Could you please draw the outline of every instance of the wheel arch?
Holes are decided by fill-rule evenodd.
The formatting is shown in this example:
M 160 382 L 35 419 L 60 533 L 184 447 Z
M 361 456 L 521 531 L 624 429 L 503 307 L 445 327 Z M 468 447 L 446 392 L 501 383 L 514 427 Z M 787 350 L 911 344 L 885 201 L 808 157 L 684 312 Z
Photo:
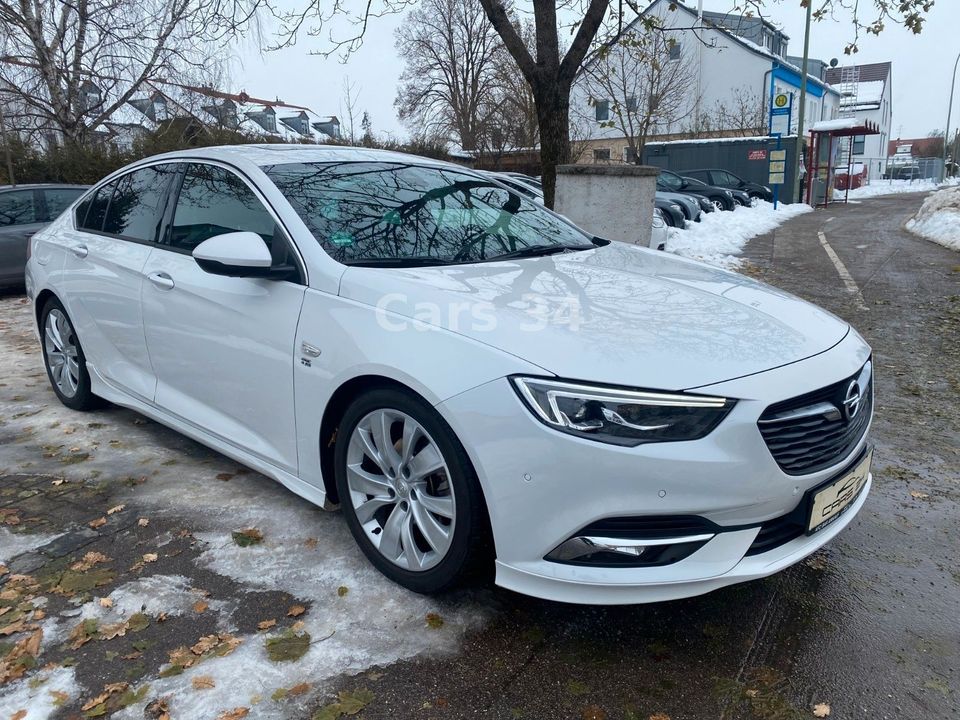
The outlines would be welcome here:
M 51 298 L 55 298 L 62 303 L 54 292 L 48 288 L 44 288 L 37 295 L 34 302 L 34 317 L 38 331 L 42 334 L 41 321 L 41 315 L 46 304 Z

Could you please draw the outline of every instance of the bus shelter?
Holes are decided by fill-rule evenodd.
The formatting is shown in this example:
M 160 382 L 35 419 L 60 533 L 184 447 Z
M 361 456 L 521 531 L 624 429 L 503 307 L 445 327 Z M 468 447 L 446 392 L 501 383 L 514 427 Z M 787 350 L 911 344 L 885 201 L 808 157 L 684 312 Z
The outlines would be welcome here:
M 807 165 L 806 202 L 815 207 L 825 206 L 832 202 L 847 202 L 850 190 L 863 181 L 862 173 L 858 173 L 858 165 L 854 160 L 853 150 L 855 139 L 880 133 L 879 127 L 870 121 L 854 118 L 842 118 L 815 123 L 810 130 L 810 140 L 807 150 Z

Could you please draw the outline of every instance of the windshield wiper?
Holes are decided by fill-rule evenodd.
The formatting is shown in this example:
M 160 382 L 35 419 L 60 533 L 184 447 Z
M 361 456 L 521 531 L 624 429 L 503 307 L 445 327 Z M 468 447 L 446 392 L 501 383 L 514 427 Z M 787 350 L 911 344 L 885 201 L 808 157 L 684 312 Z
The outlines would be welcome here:
M 558 245 L 536 244 L 500 254 L 483 258 L 484 262 L 498 261 L 508 259 L 545 256 L 570 251 L 581 251 L 595 248 L 595 245 Z
M 452 261 L 439 258 L 421 257 L 405 257 L 394 258 L 382 257 L 380 258 L 360 258 L 341 261 L 343 265 L 366 267 L 396 267 L 400 268 L 409 267 L 422 267 L 454 264 Z

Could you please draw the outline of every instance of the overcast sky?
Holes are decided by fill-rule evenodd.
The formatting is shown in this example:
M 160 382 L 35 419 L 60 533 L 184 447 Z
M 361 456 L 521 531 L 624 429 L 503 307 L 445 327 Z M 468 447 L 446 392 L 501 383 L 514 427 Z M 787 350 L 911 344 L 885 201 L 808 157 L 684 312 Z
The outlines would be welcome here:
M 343 82 L 348 76 L 359 92 L 358 113 L 369 111 L 375 133 L 404 137 L 409 133 L 397 119 L 393 104 L 402 67 L 395 50 L 393 32 L 402 20 L 396 16 L 372 20 L 363 47 L 344 64 L 335 59 L 311 55 L 311 51 L 330 49 L 321 39 L 302 37 L 293 48 L 262 54 L 253 40 L 234 45 L 235 63 L 230 75 L 234 91 L 244 90 L 252 96 L 306 105 L 320 114 L 336 114 L 344 123 Z M 827 61 L 837 57 L 842 64 L 893 61 L 893 137 L 919 137 L 945 127 L 951 74 L 960 46 L 960 3 L 955 0 L 937 0 L 922 34 L 918 37 L 898 26 L 889 25 L 880 37 L 866 36 L 859 41 L 860 52 L 851 59 L 843 55 L 843 47 L 854 37 L 848 15 L 840 12 L 837 18 L 812 24 L 811 56 Z M 799 0 L 767 0 L 766 18 L 781 26 L 790 38 L 789 54 L 802 55 L 804 13 Z M 706 10 L 730 11 L 734 0 L 704 0 Z M 954 102 L 953 127 L 960 125 L 960 90 Z M 696 6 L 695 0 L 688 0 L 687 5 Z

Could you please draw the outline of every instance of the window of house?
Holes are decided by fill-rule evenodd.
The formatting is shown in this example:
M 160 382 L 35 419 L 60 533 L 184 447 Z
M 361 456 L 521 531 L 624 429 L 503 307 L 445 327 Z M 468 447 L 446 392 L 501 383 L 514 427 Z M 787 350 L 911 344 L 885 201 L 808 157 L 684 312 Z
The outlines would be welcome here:
M 637 155 L 634 148 L 627 146 L 623 148 L 623 156 L 624 162 L 633 164 L 637 164 L 638 160 Z
M 865 135 L 859 135 L 854 137 L 853 144 L 853 155 L 863 155 L 865 151 Z
M 675 42 L 669 46 L 669 60 L 679 60 L 682 55 L 682 47 L 679 42 Z
M 173 248 L 185 252 L 192 252 L 195 247 L 206 240 L 217 235 L 241 231 L 255 232 L 272 248 L 274 235 L 279 231 L 273 218 L 250 188 L 236 175 L 221 167 L 192 163 L 187 169 L 179 195 L 170 236 L 163 241 Z
M 626 99 L 626 109 L 628 113 L 636 113 L 638 110 L 638 101 L 636 96 L 631 96 Z
M 176 171 L 176 166 L 171 164 L 143 168 L 127 174 L 118 179 L 103 225 L 103 232 L 145 242 L 156 242 L 164 210 L 168 185 Z
M 611 158 L 611 154 L 609 148 L 605 148 L 601 149 L 593 149 L 593 156 L 594 162 L 603 163 L 609 163 Z
M 595 104 L 595 117 L 598 122 L 606 121 L 609 120 L 610 114 L 610 100 L 598 100 Z
M 33 223 L 38 221 L 34 200 L 34 192 L 30 190 L 19 190 L 0 194 L 0 227 L 21 225 Z

